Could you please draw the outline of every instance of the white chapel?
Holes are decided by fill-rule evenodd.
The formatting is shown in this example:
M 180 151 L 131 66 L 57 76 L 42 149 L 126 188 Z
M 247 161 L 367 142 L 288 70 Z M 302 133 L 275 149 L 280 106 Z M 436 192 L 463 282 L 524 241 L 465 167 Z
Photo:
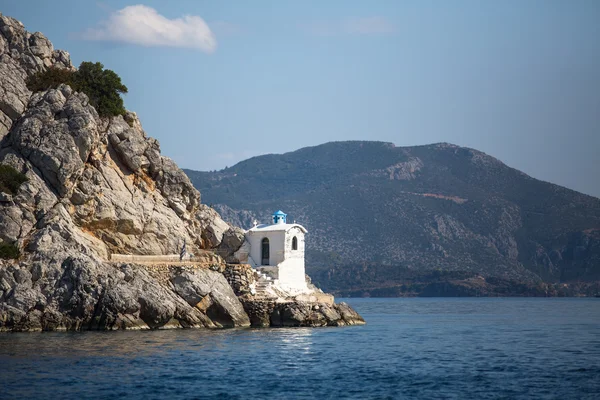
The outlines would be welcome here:
M 271 224 L 257 224 L 245 233 L 247 243 L 249 244 L 248 263 L 258 270 L 266 272 L 273 276 L 277 285 L 284 289 L 295 291 L 307 291 L 305 276 L 305 235 L 308 231 L 302 226 L 295 223 L 287 224 L 287 215 L 279 210 L 273 214 Z

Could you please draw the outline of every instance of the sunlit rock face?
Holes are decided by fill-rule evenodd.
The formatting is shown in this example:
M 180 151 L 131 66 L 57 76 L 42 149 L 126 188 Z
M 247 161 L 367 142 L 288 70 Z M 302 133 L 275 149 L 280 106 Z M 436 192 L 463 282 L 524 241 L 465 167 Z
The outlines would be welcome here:
M 31 93 L 25 83 L 28 76 L 51 67 L 73 68 L 68 53 L 54 50 L 52 45 L 41 33 L 29 34 L 21 23 L 9 17 L 0 16 L 0 163 L 11 166 L 29 178 L 13 196 L 4 192 L 0 206 L 0 240 L 18 245 L 22 255 L 18 260 L 2 262 L 0 269 L 0 329 L 82 329 L 90 327 L 121 327 L 149 328 L 165 325 L 182 326 L 219 326 L 224 324 L 210 320 L 206 314 L 154 280 L 143 268 L 108 263 L 111 253 L 136 254 L 177 254 L 182 242 L 186 242 L 190 254 L 218 247 L 225 255 L 238 249 L 221 246 L 224 233 L 228 232 L 227 243 L 234 244 L 236 232 L 213 210 L 200 203 L 200 195 L 173 161 L 161 155 L 158 141 L 146 136 L 135 113 L 111 118 L 100 118 L 84 93 L 77 93 L 65 85 L 43 92 Z M 243 326 L 249 323 L 237 314 L 228 325 Z M 202 280 L 205 272 L 198 270 L 188 278 Z M 203 287 L 202 296 L 211 296 L 212 287 Z M 219 305 L 218 296 L 212 296 L 212 303 Z M 222 294 L 222 286 L 214 290 Z
M 216 211 L 201 203 L 200 193 L 193 187 L 185 173 L 170 159 L 161 155 L 159 143 L 146 135 L 135 112 L 111 118 L 100 117 L 85 94 L 76 92 L 66 85 L 34 94 L 26 86 L 27 77 L 52 67 L 74 69 L 68 53 L 54 49 L 51 42 L 40 33 L 29 34 L 18 20 L 0 15 L 0 164 L 10 166 L 28 178 L 15 193 L 0 192 L 0 245 L 17 247 L 21 255 L 16 259 L 0 259 L 0 331 L 115 329 L 141 329 L 199 327 L 211 328 L 249 326 L 251 322 L 242 304 L 223 274 L 226 259 L 231 261 L 245 240 L 243 231 L 223 221 Z M 161 262 L 150 264 L 143 258 L 130 262 L 111 262 L 112 254 L 156 257 L 180 253 L 183 242 L 195 261 L 172 267 Z

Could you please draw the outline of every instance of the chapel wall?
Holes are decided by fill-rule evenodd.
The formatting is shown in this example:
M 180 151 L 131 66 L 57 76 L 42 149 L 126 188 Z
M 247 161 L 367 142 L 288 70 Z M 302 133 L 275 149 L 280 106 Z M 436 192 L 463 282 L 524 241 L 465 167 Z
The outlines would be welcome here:
M 285 259 L 294 258 L 299 258 L 304 259 L 305 245 L 305 236 L 301 229 L 297 227 L 293 227 L 286 233 L 285 238 Z M 296 237 L 298 242 L 298 250 L 292 250 L 292 245 L 293 237 Z
M 282 287 L 300 290 L 306 289 L 305 271 L 304 264 L 304 260 L 299 258 L 292 258 L 286 260 L 279 265 L 279 283 Z
M 266 237 L 269 239 L 270 253 L 270 265 L 276 265 L 284 260 L 285 254 L 285 235 L 277 231 L 266 231 L 268 232 L 253 233 L 246 236 L 250 244 L 250 254 L 252 258 L 257 265 L 261 265 L 262 257 L 262 239 Z

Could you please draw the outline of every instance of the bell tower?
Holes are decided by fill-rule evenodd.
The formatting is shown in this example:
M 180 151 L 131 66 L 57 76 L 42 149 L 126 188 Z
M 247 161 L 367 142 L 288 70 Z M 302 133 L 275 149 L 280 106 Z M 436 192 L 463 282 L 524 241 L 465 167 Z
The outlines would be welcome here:
M 287 214 L 283 213 L 281 210 L 277 210 L 272 216 L 273 225 L 274 224 L 286 224 L 286 222 Z

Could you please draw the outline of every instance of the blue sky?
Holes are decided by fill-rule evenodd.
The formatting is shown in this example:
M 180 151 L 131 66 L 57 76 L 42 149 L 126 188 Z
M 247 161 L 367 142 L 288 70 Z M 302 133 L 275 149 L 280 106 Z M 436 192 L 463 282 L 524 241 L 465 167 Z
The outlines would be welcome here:
M 147 133 L 159 139 L 163 153 L 183 167 L 200 170 L 220 169 L 254 155 L 285 152 L 334 140 L 384 140 L 400 146 L 447 142 L 479 149 L 528 174 L 600 197 L 600 2 L 595 0 L 413 1 L 197 1 L 90 1 L 0 0 L 0 12 L 21 20 L 29 31 L 41 31 L 59 48 L 69 51 L 76 66 L 82 61 L 99 61 L 119 74 L 130 90 L 125 98 L 126 108 L 137 112 Z

